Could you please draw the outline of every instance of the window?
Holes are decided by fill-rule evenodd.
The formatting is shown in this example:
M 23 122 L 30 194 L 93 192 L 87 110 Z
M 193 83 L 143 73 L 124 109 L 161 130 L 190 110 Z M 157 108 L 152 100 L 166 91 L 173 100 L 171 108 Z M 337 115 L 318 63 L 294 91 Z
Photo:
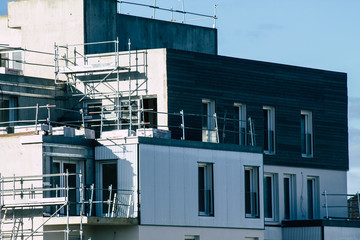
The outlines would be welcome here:
M 293 219 L 295 219 L 295 205 L 296 207 L 295 200 L 296 200 L 295 193 L 295 175 L 289 175 L 291 174 L 287 175 L 284 175 L 283 181 L 284 193 L 284 219 L 288 220 Z
M 237 133 L 238 131 L 238 134 L 239 135 L 235 136 L 235 143 L 241 145 L 247 145 L 247 124 L 246 109 L 246 105 L 244 104 L 239 103 L 235 103 L 235 128 L 234 128 Z
M 244 180 L 245 186 L 245 209 L 246 217 L 259 217 L 259 186 L 258 175 L 259 177 L 258 171 L 259 173 L 258 167 L 245 167 L 245 182 Z
M 80 173 L 80 171 L 84 174 L 83 164 L 83 160 L 57 159 L 53 159 L 52 166 L 52 174 L 61 173 Z M 80 180 L 78 175 L 68 175 L 68 185 L 70 189 L 68 197 L 70 202 L 73 203 L 79 202 L 80 197 L 79 195 L 79 191 L 75 190 L 80 187 Z M 55 177 L 53 180 L 53 185 L 62 188 L 66 187 L 66 181 L 64 177 Z M 70 204 L 70 215 L 76 215 L 79 211 L 79 205 L 75 204 Z M 65 196 L 65 192 L 59 192 L 61 197 Z
M 213 164 L 209 163 L 199 163 L 198 168 L 198 182 L 199 198 L 198 196 L 199 204 L 199 215 L 204 216 L 213 216 L 214 214 L 214 203 L 213 182 Z
M 308 177 L 307 180 L 307 198 L 308 214 L 308 218 L 311 219 L 316 219 L 318 216 L 318 196 L 319 198 L 318 189 L 318 181 L 317 177 Z
M 313 136 L 312 117 L 312 112 L 303 110 L 301 112 L 301 148 L 302 156 L 305 157 L 312 157 L 313 153 Z
M 276 195 L 277 191 L 276 184 L 276 175 L 274 174 L 264 174 L 264 216 L 266 221 L 275 221 L 276 203 Z
M 149 99 L 143 99 L 143 108 L 148 111 L 147 112 L 143 112 L 143 119 L 146 128 L 157 128 L 157 99 L 155 98 L 151 98 Z
M 215 113 L 215 101 L 206 99 L 203 99 L 202 102 L 202 141 L 205 142 L 216 142 L 215 121 L 213 116 Z
M 106 162 L 102 162 L 100 165 L 100 171 L 101 175 L 100 182 L 101 180 L 100 185 L 102 189 L 102 195 L 101 197 L 102 201 L 112 200 L 114 195 L 117 191 L 117 165 L 116 161 L 107 162 L 106 160 Z M 104 203 L 102 207 L 102 213 L 106 215 L 109 214 L 111 205 L 109 204 Z M 110 187 L 112 193 L 110 197 Z
M 8 68 L 9 66 L 9 53 L 0 53 L 0 67 L 3 67 Z
M 10 109 L 8 108 L 13 108 L 17 106 L 17 98 L 7 97 L 0 96 L 0 109 L 4 109 L 2 110 L 0 110 L 0 123 L 3 122 L 5 123 L 1 124 L 0 125 L 1 126 L 11 126 L 15 124 L 13 123 L 7 123 L 10 121 L 15 121 L 17 116 L 16 111 L 15 109 Z
M 264 153 L 270 154 L 274 154 L 275 152 L 275 108 L 273 107 L 265 106 L 263 107 L 264 121 Z
M 22 64 L 23 66 L 22 59 L 22 52 L 16 51 L 12 52 L 4 52 L 0 53 L 0 67 L 4 67 L 4 68 L 16 70 L 22 70 Z

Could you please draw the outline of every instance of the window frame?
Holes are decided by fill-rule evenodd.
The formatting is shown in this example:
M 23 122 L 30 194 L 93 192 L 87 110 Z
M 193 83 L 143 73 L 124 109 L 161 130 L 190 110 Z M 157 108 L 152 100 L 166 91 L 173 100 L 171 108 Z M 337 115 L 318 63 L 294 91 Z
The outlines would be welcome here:
M 59 164 L 59 173 L 66 173 L 66 171 L 64 171 L 64 164 L 74 164 L 76 168 L 76 172 L 78 175 L 81 171 L 82 175 L 82 179 L 81 180 L 84 184 L 85 174 L 84 167 L 86 159 L 79 158 L 79 159 L 68 158 L 54 157 L 52 160 L 51 169 L 51 173 L 55 173 L 53 167 L 54 164 L 57 163 Z M 76 189 L 80 189 L 80 184 L 79 179 L 77 174 L 76 176 Z M 76 201 L 79 202 L 80 200 L 80 193 L 79 191 L 75 191 L 76 195 Z M 60 180 L 60 188 L 64 188 L 65 179 Z M 79 213 L 80 209 L 80 205 L 76 203 L 76 210 L 75 208 L 76 213 Z M 60 212 L 64 214 L 65 209 L 62 209 Z
M 216 112 L 216 104 L 215 100 L 207 99 L 202 99 L 202 141 L 205 142 L 216 142 L 215 120 L 213 116 Z M 206 108 L 206 113 L 205 111 Z
M 302 157 L 306 157 L 309 158 L 313 157 L 313 150 L 314 152 L 313 145 L 313 116 L 312 111 L 306 110 L 301 110 L 301 153 Z M 307 136 L 310 135 L 310 137 Z M 303 119 L 304 116 L 304 121 Z
M 98 161 L 98 182 L 99 196 L 100 201 L 106 201 L 109 199 L 104 199 L 104 194 L 103 196 L 104 191 L 103 184 L 103 165 L 108 164 L 115 164 L 116 166 L 116 170 L 117 186 L 113 186 L 112 189 L 118 189 L 119 182 L 118 167 L 118 160 L 114 159 L 115 160 L 106 160 Z M 104 216 L 108 216 L 108 214 L 106 213 L 104 213 L 104 209 L 103 204 L 99 204 L 99 211 L 100 215 Z M 113 196 L 114 192 L 114 190 L 112 193 Z M 111 199 L 113 198 L 111 195 Z
M 198 162 L 198 212 L 199 216 L 214 216 L 214 164 L 212 163 Z M 203 190 L 201 189 L 200 172 L 200 168 L 204 168 L 203 182 L 204 184 Z M 206 191 L 210 191 L 209 195 L 208 193 L 207 195 Z M 203 210 L 202 212 L 201 205 L 203 205 Z M 203 202 L 200 201 L 203 199 Z M 203 191 L 203 193 L 200 192 Z M 202 198 L 199 197 L 202 196 Z
M 277 195 L 278 191 L 277 180 L 277 174 L 273 173 L 264 173 L 264 183 L 263 187 L 264 191 L 264 217 L 265 221 L 269 221 L 273 222 L 276 221 L 277 217 Z M 265 215 L 267 214 L 266 211 L 267 207 L 266 206 L 267 193 L 266 192 L 267 188 L 266 181 L 267 178 L 270 178 L 270 188 L 271 186 L 270 193 L 270 198 L 269 198 L 271 201 L 271 217 Z
M 283 197 L 284 203 L 284 212 L 283 219 L 286 220 L 295 220 L 296 218 L 296 176 L 293 174 L 284 174 L 283 179 L 283 189 L 284 199 Z M 285 189 L 285 179 L 288 179 L 289 185 L 288 194 L 288 205 L 287 203 L 286 204 Z M 287 208 L 286 210 L 287 204 L 288 206 L 289 216 L 288 218 L 287 216 Z
M 17 99 L 16 97 L 6 96 L 0 96 L 0 104 L 2 101 L 8 101 L 8 108 L 11 108 L 7 110 L 1 110 L 0 115 L 1 117 L 3 113 L 7 111 L 8 113 L 8 120 L 6 119 L 4 119 L 4 121 L 0 119 L 0 122 L 10 122 L 7 124 L 1 124 L 0 126 L 14 126 L 16 123 L 13 122 L 17 120 L 18 113 L 17 115 L 17 109 L 10 109 L 17 107 Z M 0 108 L 5 108 L 5 106 L 0 105 Z
M 264 153 L 272 155 L 276 153 L 276 123 L 275 125 L 276 118 L 275 107 L 271 106 L 263 106 L 264 120 Z M 266 113 L 266 120 L 265 118 L 265 111 Z M 271 134 L 268 133 L 273 133 L 271 137 Z
M 314 176 L 309 176 L 306 178 L 307 194 L 307 213 L 308 219 L 317 219 L 319 216 L 319 178 Z M 310 190 L 309 187 L 309 182 L 311 182 L 311 188 Z M 311 198 L 310 199 L 309 193 L 311 189 Z
M 245 217 L 248 218 L 259 218 L 260 216 L 260 212 L 259 208 L 260 204 L 259 189 L 260 191 L 259 178 L 259 167 L 255 166 L 245 166 L 244 169 L 244 188 L 245 202 L 244 200 L 245 206 Z M 249 188 L 250 192 L 248 196 L 247 194 L 247 182 L 249 179 Z M 255 193 L 255 199 L 251 199 L 251 193 Z M 246 172 L 249 171 L 249 178 L 247 181 L 247 176 Z M 247 211 L 250 209 L 250 212 Z M 250 204 L 249 206 L 247 205 Z
M 236 127 L 238 135 L 237 133 L 236 139 L 236 143 L 238 143 L 238 145 L 242 145 L 244 146 L 248 145 L 248 138 L 247 119 L 247 111 L 246 104 L 240 103 L 234 103 L 235 111 L 235 120 L 237 120 Z

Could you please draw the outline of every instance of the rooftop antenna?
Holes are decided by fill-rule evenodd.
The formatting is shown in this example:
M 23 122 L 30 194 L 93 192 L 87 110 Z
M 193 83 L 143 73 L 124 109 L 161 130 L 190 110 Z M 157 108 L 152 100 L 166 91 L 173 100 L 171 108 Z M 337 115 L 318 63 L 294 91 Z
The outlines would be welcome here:
M 156 7 L 156 0 L 154 0 L 154 4 L 153 13 L 153 19 L 155 19 Z
M 182 0 L 182 5 L 183 19 L 183 23 L 185 23 L 185 15 L 184 4 L 184 0 Z

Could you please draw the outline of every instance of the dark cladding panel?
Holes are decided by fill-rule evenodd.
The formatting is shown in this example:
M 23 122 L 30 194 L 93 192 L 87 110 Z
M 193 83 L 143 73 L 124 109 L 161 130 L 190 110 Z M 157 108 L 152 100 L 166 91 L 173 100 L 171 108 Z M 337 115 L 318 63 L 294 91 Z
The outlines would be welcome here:
M 299 67 L 212 55 L 173 50 L 168 50 L 167 59 L 168 102 L 169 112 L 177 112 L 182 109 L 187 113 L 201 113 L 202 105 L 202 99 L 210 99 L 216 101 L 216 113 L 220 118 L 226 115 L 231 119 L 234 115 L 234 102 L 246 104 L 247 116 L 251 117 L 255 124 L 256 141 L 258 146 L 263 146 L 264 142 L 263 116 L 263 106 L 270 106 L 275 108 L 275 155 L 264 155 L 264 164 L 300 167 L 309 167 L 342 170 L 348 170 L 347 95 L 347 75 L 342 73 Z M 301 110 L 311 111 L 313 120 L 313 157 L 306 158 L 301 156 Z M 201 119 L 185 119 L 185 126 L 201 129 Z M 201 140 L 201 132 L 187 131 L 186 139 Z M 234 143 L 234 134 L 227 134 L 224 139 L 220 132 L 220 142 Z M 168 125 L 178 125 L 177 119 L 170 117 Z M 234 126 L 226 121 L 225 130 L 233 130 Z M 224 121 L 219 121 L 219 129 L 224 129 Z M 175 129 L 174 137 L 182 134 Z

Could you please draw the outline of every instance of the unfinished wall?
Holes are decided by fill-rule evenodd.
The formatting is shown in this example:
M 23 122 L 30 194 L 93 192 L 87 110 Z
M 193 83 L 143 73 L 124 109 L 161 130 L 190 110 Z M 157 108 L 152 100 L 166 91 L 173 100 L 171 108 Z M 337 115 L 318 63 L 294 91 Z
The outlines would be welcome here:
M 120 50 L 124 51 L 128 50 L 128 41 L 131 40 L 131 49 L 143 49 L 168 48 L 206 53 L 213 54 L 217 54 L 217 30 L 215 29 L 196 26 L 152 19 L 134 16 L 119 14 L 116 13 L 117 8 L 116 1 L 110 0 L 101 1 L 93 0 L 85 0 L 85 42 L 91 42 L 108 41 L 115 40 L 118 36 L 120 44 Z M 101 47 L 94 47 L 88 46 L 87 53 L 97 53 L 113 51 L 115 50 L 109 46 L 105 45 Z
M 83 43 L 84 39 L 83 14 L 83 0 L 63 0 L 59 1 L 37 0 L 30 0 L 26 1 L 16 1 L 8 3 L 8 14 L 7 19 L 8 27 L 7 31 L 12 33 L 12 37 L 5 38 L 6 42 L 0 42 L 9 44 L 20 43 L 21 47 L 31 50 L 35 50 L 45 52 L 54 53 L 54 43 L 63 44 Z M 50 78 L 54 78 L 54 68 L 52 67 L 54 62 L 54 56 L 27 52 L 25 56 L 25 61 L 32 63 L 38 63 L 52 65 L 49 67 L 42 67 L 31 65 L 26 65 L 24 73 L 29 76 L 40 76 Z M 77 50 L 82 52 L 81 48 Z

